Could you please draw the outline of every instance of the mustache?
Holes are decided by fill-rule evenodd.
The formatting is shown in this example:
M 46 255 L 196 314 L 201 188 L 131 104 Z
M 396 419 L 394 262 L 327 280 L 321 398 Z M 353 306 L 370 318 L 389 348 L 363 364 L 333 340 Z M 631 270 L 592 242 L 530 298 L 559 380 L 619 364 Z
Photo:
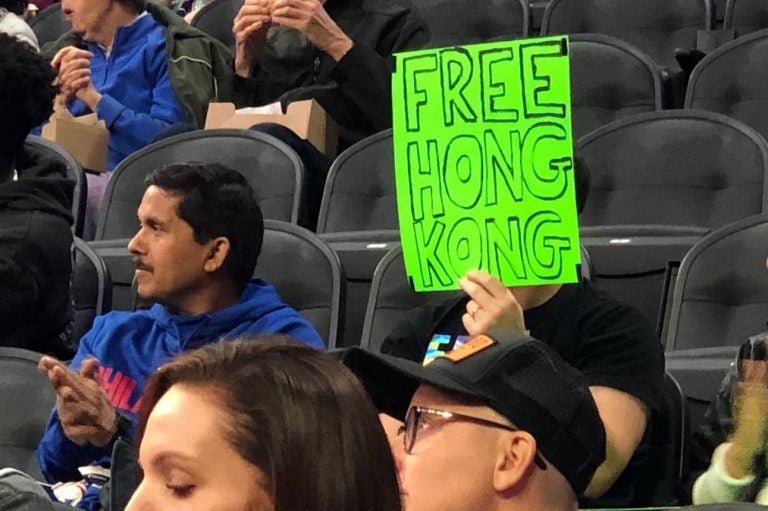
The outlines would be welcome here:
M 138 258 L 134 256 L 133 261 L 137 270 L 141 270 L 151 272 L 153 271 L 153 268 L 149 265 L 143 262 Z

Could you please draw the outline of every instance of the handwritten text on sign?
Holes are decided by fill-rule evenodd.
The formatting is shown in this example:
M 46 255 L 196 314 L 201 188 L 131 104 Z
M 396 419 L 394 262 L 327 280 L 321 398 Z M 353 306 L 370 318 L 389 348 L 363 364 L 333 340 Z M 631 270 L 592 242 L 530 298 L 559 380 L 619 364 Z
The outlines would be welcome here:
M 393 129 L 399 218 L 406 269 L 415 290 L 457 289 L 459 279 L 470 269 L 484 269 L 509 286 L 578 281 L 579 248 L 572 151 L 568 49 L 565 37 L 549 38 L 436 49 L 398 54 L 396 71 L 393 77 Z

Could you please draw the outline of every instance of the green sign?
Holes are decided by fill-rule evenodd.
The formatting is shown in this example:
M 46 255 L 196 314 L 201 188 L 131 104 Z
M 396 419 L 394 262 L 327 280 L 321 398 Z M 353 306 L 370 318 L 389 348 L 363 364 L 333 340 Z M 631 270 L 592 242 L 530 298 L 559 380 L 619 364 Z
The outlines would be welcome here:
M 406 270 L 415 291 L 458 289 L 458 281 L 469 269 L 482 269 L 499 278 L 506 285 L 529 285 L 576 282 L 580 256 L 574 182 L 570 105 L 568 39 L 563 36 L 399 53 L 393 78 L 393 129 L 399 221 Z

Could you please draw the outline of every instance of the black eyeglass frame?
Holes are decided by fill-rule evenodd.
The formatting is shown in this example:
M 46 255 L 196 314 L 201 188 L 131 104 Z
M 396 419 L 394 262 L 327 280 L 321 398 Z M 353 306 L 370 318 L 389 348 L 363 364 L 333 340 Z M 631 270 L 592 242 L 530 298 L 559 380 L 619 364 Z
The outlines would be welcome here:
M 410 455 L 415 444 L 419 425 L 422 415 L 426 414 L 437 417 L 447 421 L 455 420 L 472 423 L 482 426 L 495 428 L 513 432 L 514 431 L 519 431 L 519 428 L 506 424 L 500 423 L 490 420 L 458 413 L 417 406 L 411 406 L 406 413 L 405 421 L 399 432 L 403 435 L 405 453 Z M 542 470 L 546 470 L 547 466 L 537 449 L 535 456 L 535 463 Z

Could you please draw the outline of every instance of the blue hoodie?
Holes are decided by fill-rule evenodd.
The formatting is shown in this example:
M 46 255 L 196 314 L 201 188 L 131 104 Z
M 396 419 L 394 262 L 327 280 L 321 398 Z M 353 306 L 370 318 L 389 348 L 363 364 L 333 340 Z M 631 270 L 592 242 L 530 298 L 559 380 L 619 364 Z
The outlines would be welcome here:
M 182 352 L 194 349 L 216 341 L 221 338 L 231 338 L 245 334 L 262 334 L 279 333 L 294 337 L 313 347 L 324 349 L 324 344 L 318 333 L 294 309 L 282 302 L 272 286 L 260 280 L 254 280 L 247 286 L 238 303 L 224 310 L 197 316 L 181 316 L 170 313 L 166 307 L 156 304 L 148 311 L 126 312 L 112 312 L 97 318 L 91 330 L 82 339 L 77 352 L 70 365 L 71 370 L 78 370 L 82 362 L 91 355 L 99 360 L 102 386 L 118 412 L 130 419 L 135 428 L 142 393 L 148 378 L 159 367 Z M 37 451 L 37 458 L 42 473 L 49 482 L 82 480 L 77 468 L 97 461 L 108 465 L 110 453 L 109 448 L 98 448 L 88 445 L 79 447 L 65 436 L 55 408 Z
M 104 120 L 109 131 L 108 171 L 112 169 L 127 156 L 150 143 L 161 131 L 177 123 L 190 121 L 173 88 L 168 70 L 165 33 L 166 28 L 145 12 L 131 25 L 118 28 L 109 55 L 98 44 L 87 42 L 87 48 L 93 55 L 90 66 L 92 83 L 102 97 L 96 107 L 98 119 Z M 74 116 L 86 115 L 91 110 L 77 98 L 68 108 Z

